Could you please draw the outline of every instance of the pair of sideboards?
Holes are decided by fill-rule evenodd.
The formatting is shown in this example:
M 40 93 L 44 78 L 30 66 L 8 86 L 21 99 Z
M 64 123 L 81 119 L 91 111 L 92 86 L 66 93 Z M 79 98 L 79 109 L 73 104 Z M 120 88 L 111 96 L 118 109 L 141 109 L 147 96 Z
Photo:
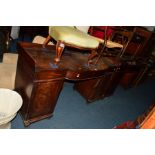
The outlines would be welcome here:
M 136 28 L 135 35 L 131 41 L 128 45 L 125 52 L 128 57 L 128 53 L 132 61 L 123 61 L 114 57 L 102 57 L 96 66 L 88 66 L 87 61 L 89 53 L 78 51 L 71 49 L 65 49 L 63 56 L 60 63 L 56 65 L 54 64 L 55 50 L 56 46 L 48 46 L 44 49 L 41 45 L 29 43 L 18 43 L 18 47 L 17 47 L 19 55 L 17 67 L 16 79 L 15 84 L 15 88 L 21 95 L 24 101 L 23 105 L 20 111 L 22 117 L 26 126 L 33 122 L 52 116 L 60 93 L 63 88 L 63 83 L 69 80 L 74 81 L 74 89 L 78 91 L 86 100 L 88 102 L 92 102 L 99 99 L 112 95 L 115 89 L 119 83 L 125 87 L 136 85 L 141 81 L 146 73 L 149 69 L 151 63 L 147 60 L 152 49 L 155 38 L 155 34 L 141 28 Z M 142 62 L 137 62 L 140 60 Z
M 112 94 L 118 84 L 122 74 L 122 65 L 121 61 L 114 58 L 106 58 L 100 59 L 98 63 L 94 66 L 92 65 L 88 66 L 87 61 L 89 53 L 83 53 L 70 49 L 66 49 L 63 55 L 62 59 L 60 63 L 56 65 L 54 64 L 55 50 L 55 46 L 48 46 L 45 48 L 38 44 L 22 42 L 18 43 L 17 47 L 19 55 L 18 59 L 16 76 L 15 85 L 15 90 L 20 93 L 23 99 L 23 105 L 20 111 L 20 113 L 23 119 L 25 126 L 27 126 L 31 123 L 46 118 L 53 116 L 54 109 L 57 103 L 57 100 L 65 82 L 69 80 L 74 81 L 74 89 L 78 91 L 81 95 L 85 97 L 88 102 L 92 102 L 95 100 L 103 98 Z

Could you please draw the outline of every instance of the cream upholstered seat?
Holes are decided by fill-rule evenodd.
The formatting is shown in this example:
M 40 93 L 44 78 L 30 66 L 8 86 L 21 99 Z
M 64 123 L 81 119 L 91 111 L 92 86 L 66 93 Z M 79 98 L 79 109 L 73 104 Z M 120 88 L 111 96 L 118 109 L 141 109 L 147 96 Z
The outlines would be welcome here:
M 49 29 L 49 35 L 46 39 L 43 45 L 44 48 L 47 45 L 51 38 L 52 38 L 57 41 L 56 48 L 56 54 L 55 61 L 56 63 L 60 61 L 61 56 L 65 47 L 65 46 L 69 46 L 84 50 L 91 50 L 92 52 L 97 50 L 97 49 L 99 45 L 99 41 L 97 40 L 93 37 L 87 34 L 86 29 L 83 29 L 79 30 L 79 27 L 69 26 L 50 26 Z M 89 28 L 88 26 L 87 30 Z
M 89 26 L 82 29 L 79 28 L 81 27 L 69 26 L 50 26 L 49 29 L 49 35 L 46 39 L 43 45 L 45 47 L 50 40 L 52 38 L 57 41 L 56 49 L 56 53 L 55 62 L 59 62 L 63 51 L 65 47 L 65 46 L 69 46 L 74 47 L 80 49 L 86 50 L 90 50 L 91 52 L 90 58 L 94 57 L 92 55 L 96 52 L 100 44 L 102 44 L 106 43 L 106 46 L 109 48 L 115 48 L 113 47 L 123 48 L 123 46 L 121 44 L 115 43 L 111 41 L 106 41 L 106 42 L 103 40 L 92 36 L 88 34 L 87 33 Z M 89 62 L 89 57 L 88 60 Z
M 19 54 L 8 53 L 4 53 L 3 56 L 3 60 L 1 64 L 0 62 L 0 88 L 3 88 L 14 89 L 15 82 L 16 70 L 18 55 Z
M 106 47 L 109 48 L 123 48 L 123 45 L 116 42 L 110 41 L 112 40 L 107 40 Z M 104 40 L 96 37 L 93 37 L 101 43 L 104 43 Z
M 96 49 L 99 45 L 99 41 L 93 37 L 73 27 L 65 26 L 53 26 L 49 28 L 49 35 L 57 41 L 59 40 L 65 43 L 69 44 L 73 46 L 83 47 L 84 48 L 88 48 L 92 49 L 92 48 Z

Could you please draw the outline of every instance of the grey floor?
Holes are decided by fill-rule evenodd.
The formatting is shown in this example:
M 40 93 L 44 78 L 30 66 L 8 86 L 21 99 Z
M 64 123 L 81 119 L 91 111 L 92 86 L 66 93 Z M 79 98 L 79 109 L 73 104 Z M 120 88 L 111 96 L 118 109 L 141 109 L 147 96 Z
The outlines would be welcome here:
M 54 115 L 51 119 L 46 119 L 33 123 L 29 127 L 24 127 L 23 122 L 19 114 L 16 117 L 12 122 L 12 128 L 15 129 L 108 129 L 112 128 L 117 125 L 129 120 L 133 120 L 145 111 L 155 98 L 155 79 L 151 79 L 146 81 L 138 87 L 124 90 L 122 87 L 118 86 L 113 96 L 111 96 L 101 100 L 99 100 L 88 105 L 85 100 L 77 91 L 73 90 L 73 83 L 65 83 L 64 87 L 60 95 L 55 109 Z

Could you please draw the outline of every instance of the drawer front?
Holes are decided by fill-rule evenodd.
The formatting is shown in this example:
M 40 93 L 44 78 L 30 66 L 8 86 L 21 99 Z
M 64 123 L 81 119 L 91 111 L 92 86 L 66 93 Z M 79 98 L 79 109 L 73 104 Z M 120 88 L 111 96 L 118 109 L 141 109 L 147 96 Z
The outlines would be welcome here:
M 66 79 L 75 80 L 84 80 L 100 77 L 105 76 L 111 74 L 111 72 L 106 72 L 102 70 L 103 71 L 90 71 L 80 72 L 68 71 L 65 77 Z

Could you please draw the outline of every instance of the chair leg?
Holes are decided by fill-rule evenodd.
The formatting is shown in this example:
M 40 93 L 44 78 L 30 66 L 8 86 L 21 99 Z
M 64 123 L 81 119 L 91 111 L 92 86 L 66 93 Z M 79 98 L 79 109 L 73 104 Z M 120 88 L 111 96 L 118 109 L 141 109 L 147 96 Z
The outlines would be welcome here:
M 45 48 L 45 47 L 49 42 L 52 37 L 50 36 L 48 36 L 44 42 L 42 46 Z
M 62 54 L 65 47 L 65 44 L 63 42 L 59 41 L 58 41 L 56 45 L 56 55 L 55 59 L 54 59 L 57 64 L 60 60 Z
M 92 63 L 93 57 L 94 59 L 97 55 L 97 51 L 96 50 L 92 50 L 91 53 L 88 58 L 88 64 Z

